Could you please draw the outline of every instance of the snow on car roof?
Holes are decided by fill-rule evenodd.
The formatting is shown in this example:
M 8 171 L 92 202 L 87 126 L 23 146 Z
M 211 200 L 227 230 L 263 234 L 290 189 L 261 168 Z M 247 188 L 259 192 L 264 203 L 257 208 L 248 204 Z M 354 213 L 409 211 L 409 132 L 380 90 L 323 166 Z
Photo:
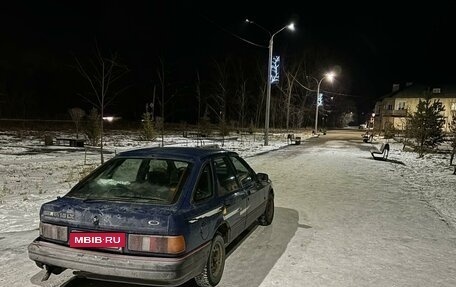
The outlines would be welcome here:
M 196 147 L 157 147 L 153 148 L 146 148 L 127 151 L 118 154 L 118 157 L 155 157 L 174 158 L 191 160 L 195 160 L 207 157 L 208 156 L 216 154 L 221 154 L 231 152 L 220 148 Z

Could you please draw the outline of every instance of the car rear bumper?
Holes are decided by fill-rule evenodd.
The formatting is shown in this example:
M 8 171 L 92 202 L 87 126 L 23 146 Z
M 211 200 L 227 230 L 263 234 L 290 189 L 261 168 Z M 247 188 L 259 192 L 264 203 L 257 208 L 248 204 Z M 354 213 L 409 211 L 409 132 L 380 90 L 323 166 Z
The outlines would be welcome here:
M 155 285 L 164 286 L 175 286 L 185 282 L 199 274 L 203 269 L 207 261 L 210 248 L 209 243 L 182 257 L 176 258 L 151 257 L 109 253 L 91 250 L 77 249 L 48 242 L 37 239 L 28 246 L 28 253 L 30 259 L 43 264 L 51 266 L 55 266 L 75 270 L 94 275 L 89 277 L 95 277 L 110 278 L 110 280 L 128 282 L 130 278 L 133 281 L 145 281 Z

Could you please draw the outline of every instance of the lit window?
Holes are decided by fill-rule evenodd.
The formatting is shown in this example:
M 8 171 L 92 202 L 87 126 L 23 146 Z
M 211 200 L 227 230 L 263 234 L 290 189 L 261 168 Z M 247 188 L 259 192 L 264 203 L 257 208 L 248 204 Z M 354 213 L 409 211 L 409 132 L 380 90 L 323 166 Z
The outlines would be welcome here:
M 441 89 L 439 88 L 433 88 L 432 91 L 433 94 L 440 94 L 441 93 Z

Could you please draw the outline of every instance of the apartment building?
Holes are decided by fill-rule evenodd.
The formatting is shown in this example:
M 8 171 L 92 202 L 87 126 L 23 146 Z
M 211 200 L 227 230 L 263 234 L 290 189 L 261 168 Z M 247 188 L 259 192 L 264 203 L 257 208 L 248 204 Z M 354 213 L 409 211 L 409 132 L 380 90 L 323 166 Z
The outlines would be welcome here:
M 403 88 L 397 84 L 393 85 L 393 89 L 392 92 L 384 96 L 376 103 L 374 113 L 375 113 L 374 128 L 378 130 L 383 130 L 388 123 L 391 123 L 397 130 L 401 130 L 405 129 L 407 116 L 415 112 L 420 99 L 424 100 L 426 93 L 431 93 L 433 99 L 440 100 L 445 108 L 444 115 L 445 120 L 444 131 L 449 131 L 451 120 L 456 117 L 456 86 L 430 86 L 410 83 L 406 83 Z

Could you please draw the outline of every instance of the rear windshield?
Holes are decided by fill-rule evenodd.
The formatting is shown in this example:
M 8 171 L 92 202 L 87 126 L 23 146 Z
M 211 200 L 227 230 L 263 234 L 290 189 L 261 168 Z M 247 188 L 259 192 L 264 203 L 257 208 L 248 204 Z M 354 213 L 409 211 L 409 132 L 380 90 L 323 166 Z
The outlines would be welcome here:
M 69 192 L 66 196 L 81 198 L 85 200 L 106 200 L 136 202 L 150 202 L 162 204 L 171 204 L 177 200 L 190 171 L 191 164 L 187 162 L 165 159 L 153 159 L 119 158 L 108 162 L 78 186 Z

